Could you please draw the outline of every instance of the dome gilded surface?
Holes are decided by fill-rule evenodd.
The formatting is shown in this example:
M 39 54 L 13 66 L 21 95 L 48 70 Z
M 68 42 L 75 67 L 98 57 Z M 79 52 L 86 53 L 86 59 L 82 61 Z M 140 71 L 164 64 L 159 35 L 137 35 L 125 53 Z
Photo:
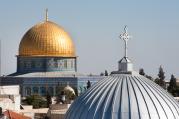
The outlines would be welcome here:
M 20 43 L 19 50 L 19 56 L 46 56 L 63 57 L 75 57 L 75 50 L 73 42 L 67 32 L 61 27 L 54 23 L 50 21 L 45 21 L 43 22 L 38 24 L 34 26 L 26 32 L 22 39 Z

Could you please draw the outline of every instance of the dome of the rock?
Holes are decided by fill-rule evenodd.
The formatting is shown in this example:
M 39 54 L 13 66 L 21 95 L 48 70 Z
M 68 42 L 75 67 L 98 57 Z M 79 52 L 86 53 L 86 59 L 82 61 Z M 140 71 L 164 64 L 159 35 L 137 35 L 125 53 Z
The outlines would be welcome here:
M 75 57 L 75 50 L 73 42 L 71 39 L 71 38 L 67 32 L 61 27 L 54 23 L 50 21 L 45 21 L 43 22 L 38 24 L 29 29 L 25 34 L 22 39 L 20 43 L 19 50 L 19 56 L 47 56 L 64 57 Z

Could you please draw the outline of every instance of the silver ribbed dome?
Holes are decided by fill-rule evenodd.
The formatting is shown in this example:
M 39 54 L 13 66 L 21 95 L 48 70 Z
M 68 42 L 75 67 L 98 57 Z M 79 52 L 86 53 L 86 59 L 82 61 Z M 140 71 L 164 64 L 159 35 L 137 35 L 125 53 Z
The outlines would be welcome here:
M 162 88 L 156 84 L 152 81 L 144 77 L 133 71 L 133 66 L 132 62 L 128 59 L 127 54 L 127 41 L 129 40 L 130 36 L 127 31 L 127 26 L 124 27 L 124 33 L 120 35 L 120 38 L 124 40 L 125 44 L 125 56 L 119 62 L 118 71 L 113 71 L 111 75 L 101 80 L 94 85 L 86 92 L 76 99 L 69 109 L 66 114 L 65 119 L 179 119 L 179 105 L 177 101 L 169 94 Z
M 179 119 L 179 105 L 177 101 L 169 94 L 163 89 L 152 81 L 140 75 L 122 74 L 114 74 L 101 80 L 90 88 L 89 90 L 79 97 L 76 100 L 71 106 L 66 114 L 65 119 Z

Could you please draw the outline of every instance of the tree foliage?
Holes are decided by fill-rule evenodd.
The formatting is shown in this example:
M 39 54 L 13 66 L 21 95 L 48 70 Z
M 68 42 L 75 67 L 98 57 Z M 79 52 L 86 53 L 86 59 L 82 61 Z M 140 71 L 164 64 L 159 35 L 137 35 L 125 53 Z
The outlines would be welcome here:
M 169 92 L 174 96 L 176 96 L 177 90 L 176 78 L 175 78 L 173 74 L 172 73 L 171 77 L 168 88 L 167 87 L 168 92 Z
M 88 79 L 87 85 L 87 89 L 89 89 L 91 87 L 91 83 Z
M 160 65 L 159 70 L 158 77 L 162 80 L 166 79 L 165 78 L 165 74 L 164 76 L 165 72 L 164 73 L 163 69 Z
M 139 74 L 145 76 L 145 73 L 143 68 L 139 69 Z
M 104 76 L 104 73 L 102 72 L 101 71 L 100 76 Z
M 108 71 L 106 69 L 104 75 L 107 76 L 108 76 Z
M 165 89 L 165 80 L 164 82 L 165 76 L 165 72 L 164 72 L 162 67 L 160 65 L 159 70 L 158 77 L 155 81 L 156 83 Z
M 149 75 L 148 75 L 145 73 L 143 68 L 140 68 L 139 70 L 139 74 L 142 75 L 148 79 L 152 80 L 153 82 L 153 77 Z
M 153 77 L 148 75 L 145 75 L 146 78 L 151 80 L 154 81 Z
M 36 95 L 30 95 L 32 96 L 28 96 L 25 100 L 23 100 L 24 103 L 29 105 L 33 105 L 33 108 L 43 108 L 47 107 L 47 102 L 42 96 Z
M 65 94 L 64 91 L 60 91 L 62 92 L 57 94 L 59 95 L 56 96 L 56 104 L 63 103 L 64 105 L 65 101 L 64 103 L 65 99 L 64 101 L 65 98 Z M 63 98 L 64 98 L 64 99 L 63 100 Z
M 52 98 L 48 90 L 47 93 L 46 97 L 47 103 L 47 108 L 49 108 L 52 103 L 52 99 L 50 98 Z

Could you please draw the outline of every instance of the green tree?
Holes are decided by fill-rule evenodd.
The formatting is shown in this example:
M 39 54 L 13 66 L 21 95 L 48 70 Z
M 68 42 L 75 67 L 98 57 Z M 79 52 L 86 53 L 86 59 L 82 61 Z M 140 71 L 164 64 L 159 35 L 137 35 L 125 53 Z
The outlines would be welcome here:
M 62 99 L 63 94 L 64 96 L 64 92 L 63 89 L 64 91 L 64 86 L 63 86 L 58 83 L 58 85 L 56 87 L 56 102 L 57 104 L 61 102 L 64 103 Z
M 151 80 L 154 81 L 153 77 L 148 75 L 145 75 L 146 78 Z
M 52 98 L 48 90 L 47 92 L 46 98 L 47 102 L 47 108 L 49 108 L 52 103 L 51 97 Z
M 91 87 L 91 83 L 88 79 L 87 85 L 87 89 L 89 89 Z
M 143 68 L 139 69 L 139 74 L 145 76 L 145 73 Z
M 107 76 L 108 76 L 108 71 L 106 69 L 104 75 Z
M 64 103 L 65 99 L 64 101 L 65 97 L 65 92 L 64 91 L 60 91 L 62 92 L 56 96 L 56 104 L 59 104 L 61 101 L 64 105 L 65 101 Z M 63 100 L 63 98 L 64 98 L 64 99 Z
M 175 90 L 177 90 L 176 79 L 172 73 L 171 77 L 168 88 L 167 87 L 168 92 L 169 92 L 174 96 L 176 96 L 177 91 Z
M 47 107 L 47 103 L 46 98 L 45 100 L 42 96 L 36 95 L 30 95 L 32 96 L 28 96 L 24 101 L 23 99 L 23 103 L 30 105 L 33 105 L 33 108 L 43 108 Z
M 56 87 L 56 96 L 62 95 L 61 94 L 61 93 L 64 89 L 65 86 L 64 85 L 60 85 L 60 83 L 58 83 Z
M 104 73 L 102 72 L 101 71 L 100 76 L 104 76 Z
M 159 80 L 161 79 L 157 78 L 153 81 L 157 84 L 159 84 Z
M 165 72 L 164 72 L 162 67 L 160 65 L 159 69 L 158 78 L 160 80 L 156 81 L 158 84 L 159 85 L 165 89 L 165 80 L 164 82 L 165 76 Z
M 145 74 L 144 69 L 142 68 L 139 69 L 139 74 L 144 76 L 148 79 L 152 80 L 153 82 L 153 77 L 149 75 Z

